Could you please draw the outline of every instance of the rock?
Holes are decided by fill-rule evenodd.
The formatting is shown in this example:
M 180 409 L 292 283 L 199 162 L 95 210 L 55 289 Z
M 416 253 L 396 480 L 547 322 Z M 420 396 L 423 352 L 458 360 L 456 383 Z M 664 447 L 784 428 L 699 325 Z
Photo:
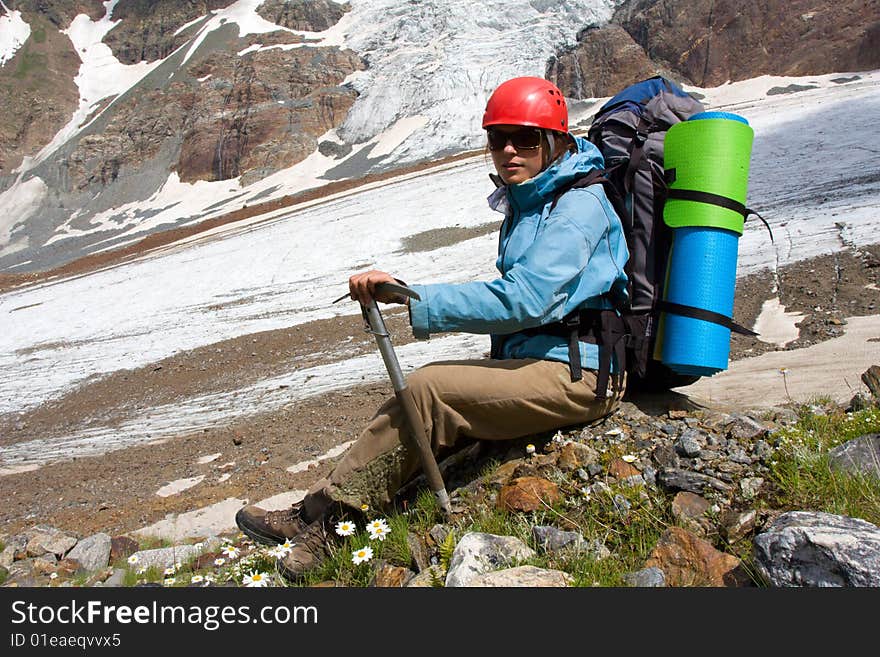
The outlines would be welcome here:
M 880 528 L 864 520 L 820 512 L 793 511 L 781 515 L 766 527 L 765 531 L 757 535 L 754 540 L 756 565 L 762 576 L 773 586 L 783 587 L 802 586 L 831 587 L 880 587 Z
M 767 435 L 769 429 L 753 418 L 745 415 L 735 415 L 732 421 L 727 427 L 728 437 L 738 440 L 752 440 Z
M 497 508 L 509 511 L 529 512 L 548 508 L 561 501 L 562 496 L 556 484 L 540 477 L 519 477 L 502 487 L 497 502 Z
M 111 574 L 103 583 L 103 587 L 120 587 L 124 585 L 126 574 L 126 570 L 121 568 L 114 568 Z
M 29 539 L 27 545 L 26 551 L 29 556 L 40 556 L 48 552 L 59 556 L 63 555 L 77 543 L 77 539 L 55 528 L 41 525 L 33 528 Z
M 670 527 L 663 535 L 645 563 L 645 567 L 658 567 L 665 573 L 667 586 L 688 586 L 736 587 L 745 585 L 748 580 L 743 574 L 740 560 L 732 555 L 718 551 L 708 542 L 679 527 Z
M 426 542 L 412 532 L 408 532 L 407 537 L 407 542 L 412 560 L 417 572 L 421 572 L 430 566 L 428 550 Z
M 755 77 L 764 74 L 796 77 L 843 71 L 863 71 L 880 68 L 880 51 L 875 47 L 877 16 L 863 0 L 849 0 L 832 5 L 786 0 L 772 0 L 750 3 L 719 3 L 706 0 L 665 0 L 661 2 L 643 2 L 628 0 L 616 8 L 611 22 L 622 26 L 644 51 L 650 54 L 656 66 L 667 66 L 697 86 L 708 87 Z
M 572 471 L 596 462 L 599 457 L 598 451 L 584 444 L 572 441 L 563 445 L 559 452 L 557 460 L 557 467 L 565 472 Z
M 574 579 L 570 574 L 557 570 L 540 568 L 529 565 L 524 565 L 474 576 L 468 581 L 467 586 L 472 587 L 567 587 L 573 583 Z
M 139 543 L 135 540 L 127 536 L 116 536 L 111 539 L 110 562 L 116 562 L 125 559 L 140 549 Z
M 153 567 L 163 570 L 178 563 L 183 563 L 196 558 L 203 552 L 214 550 L 219 546 L 219 539 L 213 538 L 204 542 L 202 547 L 191 545 L 179 545 L 170 547 L 139 551 L 131 555 L 137 559 L 135 567 L 139 570 Z
M 620 458 L 615 458 L 608 464 L 608 473 L 617 479 L 623 479 L 641 474 L 640 470 L 629 463 L 626 462 Z
M 741 539 L 756 528 L 757 514 L 755 510 L 751 510 L 739 512 L 728 510 L 720 517 L 720 532 L 729 543 L 733 543 Z
M 684 457 L 691 458 L 699 456 L 701 451 L 702 447 L 698 439 L 698 433 L 689 429 L 683 433 L 674 443 L 673 448 L 678 454 Z
M 67 555 L 68 558 L 77 560 L 86 571 L 94 571 L 106 567 L 109 562 L 111 550 L 112 540 L 108 534 L 102 533 L 98 533 L 81 540 L 73 547 Z
M 408 588 L 423 587 L 442 587 L 445 579 L 445 575 L 439 566 L 433 565 L 427 569 L 422 571 L 409 580 L 405 586 Z
M 416 574 L 407 568 L 383 563 L 378 566 L 374 577 L 371 583 L 372 586 L 382 588 L 394 588 L 405 587 L 408 583 Z
M 666 583 L 665 576 L 662 570 L 655 566 L 653 566 L 633 572 L 624 574 L 623 580 L 626 585 L 632 587 L 665 587 Z
M 461 539 L 454 550 L 446 577 L 445 586 L 450 587 L 468 586 L 469 580 L 478 575 L 510 566 L 513 562 L 535 556 L 536 553 L 518 538 L 475 532 L 468 532 Z
M 655 75 L 656 69 L 645 52 L 624 29 L 616 25 L 608 25 L 603 27 L 589 26 L 578 34 L 578 45 L 576 49 L 551 59 L 548 66 L 547 78 L 555 83 L 567 96 L 575 98 L 595 98 L 611 96 L 631 82 Z
M 722 492 L 730 491 L 731 486 L 717 478 L 691 471 L 675 468 L 663 468 L 658 475 L 658 481 L 661 486 L 671 491 L 683 490 L 700 494 L 709 489 L 713 489 Z
M 830 466 L 835 470 L 880 478 L 880 433 L 873 433 L 864 435 L 837 446 L 829 451 L 828 457 Z
M 764 479 L 760 477 L 747 477 L 740 480 L 739 484 L 744 500 L 753 500 L 758 496 L 764 483 Z
M 709 526 L 707 520 L 703 517 L 705 512 L 709 509 L 711 505 L 709 501 L 697 494 L 685 491 L 681 491 L 676 494 L 671 503 L 671 511 L 674 518 L 682 525 L 700 534 L 704 534 Z
M 0 552 L 0 566 L 9 567 L 13 562 L 27 557 L 27 550 L 28 538 L 24 535 L 20 534 L 9 538 L 2 552 Z
M 866 371 L 862 373 L 861 378 L 862 382 L 868 387 L 871 394 L 876 401 L 880 401 L 880 365 L 871 365 Z
M 541 549 L 547 552 L 556 553 L 568 548 L 579 548 L 584 542 L 584 538 L 580 533 L 561 530 L 555 527 L 549 526 L 537 525 L 532 527 L 532 533 L 536 543 Z

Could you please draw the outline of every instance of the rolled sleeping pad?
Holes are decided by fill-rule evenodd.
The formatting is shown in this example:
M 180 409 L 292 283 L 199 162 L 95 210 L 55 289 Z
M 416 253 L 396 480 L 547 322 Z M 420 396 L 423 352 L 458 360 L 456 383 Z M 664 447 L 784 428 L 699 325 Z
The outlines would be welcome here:
M 667 132 L 664 144 L 664 161 L 668 176 L 672 179 L 668 198 L 664 207 L 664 220 L 672 229 L 672 243 L 664 295 L 666 301 L 716 313 L 731 319 L 733 311 L 739 238 L 742 234 L 751 150 L 754 134 L 746 119 L 738 115 L 724 112 L 703 112 L 672 126 Z M 659 332 L 660 360 L 675 372 L 688 375 L 709 376 L 728 368 L 731 329 L 723 324 L 671 312 L 664 312 L 661 317 Z

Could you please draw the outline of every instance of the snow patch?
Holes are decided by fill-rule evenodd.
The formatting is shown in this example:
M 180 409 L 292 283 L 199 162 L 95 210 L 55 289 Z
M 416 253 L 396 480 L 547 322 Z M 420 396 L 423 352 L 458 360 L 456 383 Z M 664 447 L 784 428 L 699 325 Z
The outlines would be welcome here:
M 12 234 L 16 226 L 26 221 L 31 217 L 48 193 L 48 187 L 42 179 L 36 176 L 22 182 L 20 177 L 11 187 L 0 194 L 0 240 L 0 257 L 27 247 L 27 239 L 23 238 L 12 244 Z
M 353 445 L 355 441 L 349 441 L 327 451 L 325 454 L 324 454 L 315 459 L 298 463 L 285 469 L 289 472 L 294 473 L 302 472 L 307 470 L 314 465 L 316 465 L 323 461 L 340 455 L 347 450 L 349 446 Z
M 758 333 L 758 339 L 764 342 L 775 344 L 782 347 L 799 337 L 799 331 L 796 324 L 804 318 L 803 314 L 795 312 L 785 312 L 785 306 L 781 305 L 779 297 L 775 297 L 765 301 L 753 327 L 754 331 Z
M 370 158 L 376 158 L 390 154 L 398 146 L 417 130 L 423 127 L 428 123 L 428 116 L 418 115 L 420 116 L 407 117 L 399 120 L 390 128 L 380 135 L 376 144 L 371 150 L 368 156 Z
M 201 482 L 206 477 L 203 475 L 194 477 L 179 479 L 168 483 L 157 491 L 156 495 L 160 497 L 168 497 L 179 493 L 195 486 Z
M 12 59 L 19 48 L 26 42 L 29 37 L 31 32 L 29 24 L 22 19 L 20 11 L 12 11 L 8 9 L 4 3 L 0 0 L 0 6 L 3 10 L 3 14 L 0 18 L 0 67 L 4 66 L 6 62 Z

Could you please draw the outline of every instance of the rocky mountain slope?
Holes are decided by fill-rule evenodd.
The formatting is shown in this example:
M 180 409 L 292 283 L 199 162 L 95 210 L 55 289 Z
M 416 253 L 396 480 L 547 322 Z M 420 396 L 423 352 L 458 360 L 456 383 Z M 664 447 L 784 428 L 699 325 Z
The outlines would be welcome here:
M 326 0 L 269 0 L 255 5 L 261 32 L 243 35 L 234 22 L 209 23 L 218 10 L 236 10 L 244 3 L 225 0 L 180 3 L 169 0 L 101 2 L 9 0 L 6 16 L 30 27 L 26 41 L 0 69 L 0 193 L 17 186 L 16 195 L 0 199 L 9 214 L 5 249 L 0 250 L 0 268 L 33 271 L 64 263 L 92 251 L 114 245 L 114 236 L 149 217 L 116 209 L 154 194 L 173 174 L 182 182 L 237 180 L 243 187 L 297 164 L 315 152 L 334 159 L 349 154 L 354 144 L 366 137 L 350 130 L 323 142 L 321 136 L 343 125 L 359 95 L 349 76 L 368 67 L 370 53 L 318 42 L 316 35 L 340 24 L 352 6 Z M 606 97 L 634 80 L 660 72 L 692 85 L 715 85 L 765 74 L 800 75 L 880 68 L 880 7 L 876 1 L 852 0 L 816 8 L 809 2 L 628 1 L 610 3 L 617 8 L 608 24 L 586 16 L 576 47 L 559 45 L 545 72 L 572 98 Z M 80 97 L 76 79 L 82 55 L 99 51 L 94 44 L 76 51 L 73 42 L 85 43 L 89 34 L 120 63 L 143 68 L 144 75 L 134 86 L 106 97 L 92 109 L 84 128 L 61 139 L 74 113 L 95 104 L 95 98 Z M 355 177 L 397 167 L 394 159 L 373 160 L 366 155 L 347 160 L 342 176 Z M 443 13 L 424 10 L 417 20 L 436 20 L 438 33 L 445 28 Z M 58 240 L 57 229 L 66 223 L 68 231 L 90 233 L 74 239 Z M 94 217 L 107 212 L 116 216 L 95 232 Z M 41 197 L 38 208 L 26 210 L 20 198 Z M 457 147 L 440 140 L 434 147 L 449 155 Z M 417 73 L 431 87 L 429 67 Z M 426 160 L 442 153 L 428 150 L 419 155 Z M 167 223 L 150 231 L 175 228 Z
M 629 81 L 659 72 L 700 87 L 708 87 L 764 75 L 804 76 L 831 72 L 870 70 L 880 66 L 880 4 L 874 0 L 860 0 L 838 3 L 818 3 L 807 0 L 779 1 L 737 0 L 628 0 L 617 8 L 609 25 L 587 27 L 579 34 L 577 47 L 555 59 L 548 67 L 548 77 L 555 80 L 568 95 L 578 98 L 607 96 Z

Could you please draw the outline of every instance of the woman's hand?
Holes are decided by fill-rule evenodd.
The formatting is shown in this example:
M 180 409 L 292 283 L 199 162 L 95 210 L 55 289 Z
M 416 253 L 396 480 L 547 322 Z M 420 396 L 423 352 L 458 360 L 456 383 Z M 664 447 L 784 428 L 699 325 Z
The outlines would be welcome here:
M 408 298 L 399 294 L 377 293 L 376 286 L 381 283 L 399 283 L 399 281 L 386 272 L 373 270 L 351 276 L 349 280 L 350 297 L 364 305 L 369 303 L 370 299 L 374 299 L 379 302 L 408 304 Z

